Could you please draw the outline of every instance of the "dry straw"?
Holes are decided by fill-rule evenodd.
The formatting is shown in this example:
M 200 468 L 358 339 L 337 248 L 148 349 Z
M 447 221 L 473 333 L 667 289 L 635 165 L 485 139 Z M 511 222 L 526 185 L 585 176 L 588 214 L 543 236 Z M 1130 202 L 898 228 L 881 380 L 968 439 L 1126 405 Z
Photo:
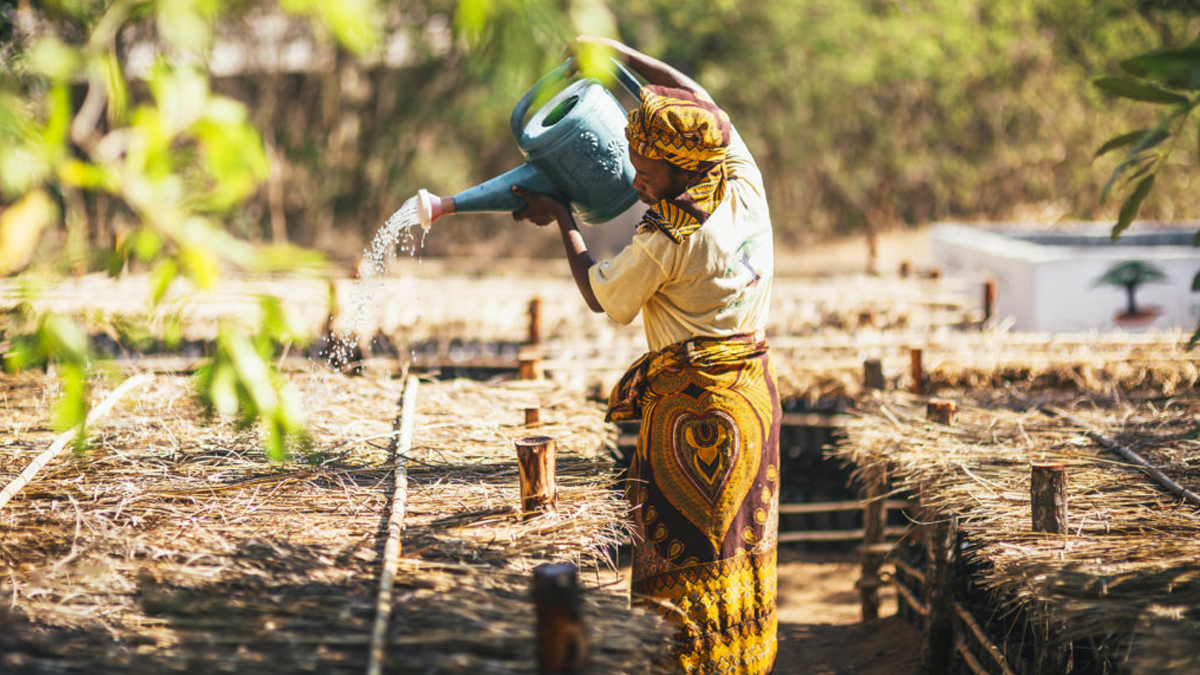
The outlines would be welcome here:
M 262 456 L 257 430 L 204 422 L 191 399 L 186 377 L 158 376 L 107 417 L 88 455 L 54 463 L 0 511 L 0 622 L 0 671 L 49 672 L 78 669 L 109 672 L 365 673 L 394 481 L 389 447 L 402 383 L 382 377 L 352 378 L 313 372 L 291 375 L 310 403 L 314 453 L 285 464 L 271 464 Z M 534 668 L 533 609 L 529 598 L 530 570 L 543 561 L 567 561 L 581 565 L 595 672 L 646 672 L 668 635 L 653 613 L 629 608 L 625 592 L 607 566 L 609 548 L 625 537 L 625 505 L 615 496 L 611 467 L 598 450 L 609 435 L 595 406 L 548 383 L 534 385 L 423 382 L 408 460 L 408 499 L 385 647 L 386 666 L 415 672 L 526 673 Z M 543 432 L 560 440 L 558 514 L 520 520 L 513 438 L 526 434 L 522 410 L 534 404 L 542 407 Z M 30 421 L 53 384 L 26 381 L 6 390 L 10 405 L 28 414 L 4 418 L 3 466 L 26 465 L 45 445 L 44 419 Z
M 849 427 L 849 441 L 832 452 L 862 472 L 871 467 L 887 466 L 894 490 L 917 495 L 927 519 L 952 518 L 965 537 L 964 557 L 975 569 L 973 582 L 994 595 L 992 620 L 1017 607 L 1026 610 L 1046 632 L 1042 637 L 1052 644 L 1078 641 L 1092 645 L 1096 653 L 1135 672 L 1162 672 L 1138 666 L 1165 658 L 1189 671 L 1200 667 L 1200 656 L 1175 641 L 1200 642 L 1200 621 L 1193 608 L 1200 606 L 1200 550 L 1194 545 L 1200 530 L 1200 515 L 1194 507 L 1166 491 L 1135 465 L 1098 444 L 1087 432 L 1096 429 L 1125 446 L 1133 448 L 1187 489 L 1200 488 L 1200 397 L 1190 392 L 1179 397 L 1159 397 L 1138 403 L 1108 398 L 1058 394 L 1053 401 L 1043 392 L 1039 405 L 1056 404 L 1071 415 L 1051 417 L 1024 403 L 1028 400 L 994 393 L 986 406 L 960 399 L 956 426 L 935 425 L 924 419 L 924 400 L 901 393 L 878 395 L 862 402 Z M 1038 460 L 1064 463 L 1069 474 L 1069 519 L 1067 535 L 1047 535 L 1030 530 L 1029 464 Z M 1088 430 L 1071 424 L 1082 420 Z

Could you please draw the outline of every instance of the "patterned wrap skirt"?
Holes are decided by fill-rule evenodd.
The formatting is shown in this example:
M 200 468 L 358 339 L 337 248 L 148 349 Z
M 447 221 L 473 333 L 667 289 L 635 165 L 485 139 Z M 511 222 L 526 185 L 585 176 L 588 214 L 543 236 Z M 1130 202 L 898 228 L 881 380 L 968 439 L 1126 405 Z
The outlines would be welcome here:
M 758 674 L 772 671 L 776 653 L 776 554 L 778 519 L 780 403 L 765 340 L 755 334 L 728 338 L 696 338 L 644 356 L 626 373 L 609 398 L 610 421 L 642 420 L 637 449 L 631 463 L 627 490 L 635 523 L 631 589 L 634 600 L 648 603 L 678 627 L 673 660 L 688 674 Z

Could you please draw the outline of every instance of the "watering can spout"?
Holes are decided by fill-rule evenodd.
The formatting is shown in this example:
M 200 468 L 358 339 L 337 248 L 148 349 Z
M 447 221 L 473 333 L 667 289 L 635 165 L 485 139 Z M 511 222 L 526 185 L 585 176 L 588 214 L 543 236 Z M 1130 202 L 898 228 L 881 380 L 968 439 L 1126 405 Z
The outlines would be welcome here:
M 434 221 L 444 215 L 457 212 L 453 197 L 440 197 L 424 189 L 419 189 L 417 196 L 417 211 L 420 224 L 425 229 L 429 229 Z

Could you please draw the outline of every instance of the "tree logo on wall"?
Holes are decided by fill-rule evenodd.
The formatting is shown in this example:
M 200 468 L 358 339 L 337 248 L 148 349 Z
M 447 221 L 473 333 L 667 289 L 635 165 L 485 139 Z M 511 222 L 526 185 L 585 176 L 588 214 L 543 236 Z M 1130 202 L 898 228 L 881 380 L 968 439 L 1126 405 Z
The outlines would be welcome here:
M 1168 277 L 1154 265 L 1141 261 L 1133 260 L 1119 263 L 1111 268 L 1095 282 L 1094 286 L 1109 285 L 1124 288 L 1126 296 L 1126 307 L 1115 315 L 1114 320 L 1119 326 L 1139 326 L 1148 324 L 1160 313 L 1161 308 L 1157 306 L 1138 306 L 1136 299 L 1136 289 L 1144 283 L 1164 282 Z

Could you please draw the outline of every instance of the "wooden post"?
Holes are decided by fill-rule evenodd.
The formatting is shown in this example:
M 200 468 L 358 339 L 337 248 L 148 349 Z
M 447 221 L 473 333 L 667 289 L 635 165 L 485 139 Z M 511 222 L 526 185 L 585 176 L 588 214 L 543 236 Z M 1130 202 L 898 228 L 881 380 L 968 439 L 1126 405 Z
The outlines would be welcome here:
M 539 344 L 541 340 L 541 301 L 540 297 L 533 297 L 529 304 L 529 323 L 528 344 Z
M 910 348 L 910 373 L 912 381 L 911 385 L 913 394 L 921 395 L 924 390 L 924 376 L 922 360 L 922 348 Z
M 881 390 L 885 388 L 886 382 L 883 373 L 881 361 L 878 359 L 868 359 L 863 362 L 864 370 L 864 388 L 877 389 Z
M 880 465 L 873 465 L 864 472 L 864 532 L 862 555 L 862 573 L 857 585 L 860 593 L 863 621 L 871 621 L 879 618 L 879 587 L 883 585 L 878 573 L 889 548 L 885 546 L 884 537 L 886 522 L 886 510 L 884 501 L 886 494 L 886 469 Z
M 525 426 L 529 428 L 537 428 L 541 426 L 540 417 L 540 407 L 528 407 L 524 409 Z
M 571 564 L 543 564 L 534 568 L 532 594 L 535 607 L 538 666 L 540 673 L 582 673 L 586 667 L 588 656 L 588 643 L 582 615 L 582 601 L 577 579 L 577 568 Z
M 540 380 L 544 379 L 544 374 L 542 366 L 542 359 L 540 355 L 528 354 L 522 354 L 519 358 L 518 364 L 519 370 L 518 375 L 520 380 Z
M 927 405 L 927 418 L 931 421 L 942 424 L 948 425 L 952 425 L 957 407 L 956 403 L 953 401 L 937 399 L 931 399 Z
M 922 672 L 928 675 L 950 675 L 953 658 L 954 646 L 953 609 L 955 600 L 952 585 L 952 569 L 955 534 L 953 525 L 944 515 L 926 512 L 924 518 L 931 519 L 921 528 L 925 530 L 926 558 L 925 594 L 927 611 L 924 641 L 921 652 Z
M 910 261 L 905 260 L 900 263 L 899 270 L 899 274 L 900 278 L 908 278 L 910 275 L 912 266 Z
M 1036 462 L 1031 465 L 1031 476 L 1030 480 L 1032 525 L 1033 531 L 1063 534 L 1067 533 L 1067 473 L 1063 464 L 1052 462 Z
M 990 320 L 994 312 L 994 306 L 996 295 L 996 281 L 989 279 L 984 282 L 983 289 L 982 309 L 983 313 L 983 321 L 986 322 Z
M 556 480 L 556 443 L 554 438 L 546 436 L 531 436 L 519 439 L 515 443 L 518 457 L 520 494 L 524 519 L 532 517 L 540 511 L 555 510 L 558 496 Z

